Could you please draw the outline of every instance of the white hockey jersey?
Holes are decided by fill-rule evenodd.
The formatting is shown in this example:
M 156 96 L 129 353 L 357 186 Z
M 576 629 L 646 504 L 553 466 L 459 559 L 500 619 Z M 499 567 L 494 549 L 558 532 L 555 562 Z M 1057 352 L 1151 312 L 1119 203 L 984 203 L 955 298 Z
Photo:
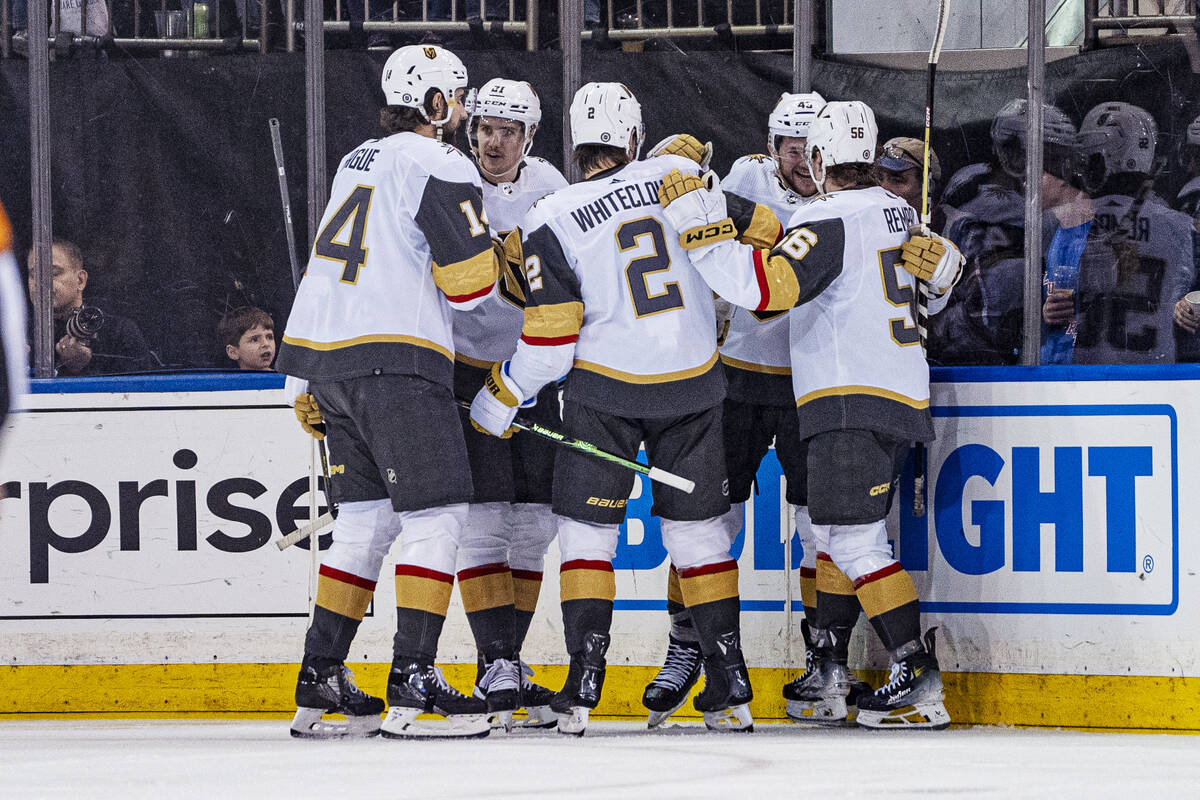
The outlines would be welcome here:
M 277 368 L 286 374 L 317 381 L 385 373 L 418 374 L 450 386 L 454 348 L 450 308 L 471 308 L 494 291 L 498 271 L 484 212 L 478 172 L 471 161 L 455 148 L 409 131 L 378 140 L 368 140 L 344 157 L 332 182 L 331 194 L 282 339 Z
M 634 418 L 677 416 L 709 408 L 723 400 L 725 384 L 716 349 L 713 293 L 691 265 L 658 201 L 658 190 L 665 175 L 674 168 L 696 174 L 697 164 L 677 156 L 660 156 L 600 173 L 549 195 L 535 203 L 525 218 L 523 232 L 527 302 L 520 344 L 510 366 L 510 374 L 527 396 L 556 376 L 549 373 L 572 366 L 564 387 L 564 398 L 611 414 Z
M 788 340 L 788 324 L 786 312 L 760 312 L 738 309 L 733 316 L 724 342 L 720 349 L 721 359 L 726 367 L 729 397 L 740 402 L 763 404 L 788 404 L 792 403 L 790 354 Z M 766 155 L 747 155 L 735 161 L 727 177 L 721 181 L 721 189 L 772 209 L 779 221 L 787 222 L 797 208 L 810 200 L 785 187 L 776 172 L 776 162 Z
M 454 341 L 457 362 L 481 368 L 490 368 L 492 363 L 510 358 L 514 353 L 523 322 L 524 295 L 522 287 L 511 285 L 519 279 L 515 276 L 502 274 L 499 290 L 469 312 L 458 312 L 453 315 Z M 482 183 L 484 209 L 493 230 L 503 235 L 517 228 L 531 205 L 545 195 L 567 185 L 567 181 L 553 165 L 541 158 L 527 157 L 523 162 L 514 181 L 494 184 L 486 180 Z
M 1153 191 L 1147 195 L 1138 214 L 1132 220 L 1122 221 L 1134 200 L 1126 195 L 1108 195 L 1094 199 L 1094 220 L 1082 258 L 1074 362 L 1098 364 L 1172 363 L 1177 359 L 1172 306 L 1191 289 L 1195 272 L 1191 217 L 1169 208 Z M 1117 234 L 1124 223 L 1126 235 Z
M 10 408 L 16 407 L 20 397 L 28 392 L 28 358 L 26 354 L 25 295 L 12 249 L 12 230 L 4 209 L 0 204 L 0 421 Z

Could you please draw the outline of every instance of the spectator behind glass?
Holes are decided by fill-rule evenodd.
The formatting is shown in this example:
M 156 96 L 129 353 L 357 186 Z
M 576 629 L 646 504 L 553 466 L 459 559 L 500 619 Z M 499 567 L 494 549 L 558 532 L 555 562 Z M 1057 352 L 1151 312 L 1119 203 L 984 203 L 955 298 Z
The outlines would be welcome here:
M 52 293 L 54 324 L 54 357 L 55 376 L 89 376 L 146 371 L 152 367 L 151 354 L 142 333 L 133 321 L 83 300 L 89 273 L 84 269 L 81 249 L 71 241 L 56 238 L 52 245 Z M 33 293 L 34 254 L 31 249 L 28 260 L 30 271 L 30 293 Z
M 924 144 L 922 140 L 909 137 L 897 137 L 887 141 L 883 146 L 876 161 L 876 177 L 882 187 L 904 199 L 920 214 L 922 193 L 924 154 Z M 941 167 L 939 159 L 931 146 L 930 151 L 929 195 L 931 217 L 930 228 L 934 231 L 941 231 L 945 224 L 945 214 L 935 201 L 941 178 Z
M 218 325 L 219 340 L 224 344 L 227 357 L 237 363 L 238 368 L 244 370 L 270 370 L 276 351 L 273 318 L 266 312 L 254 306 L 242 306 L 225 313 Z

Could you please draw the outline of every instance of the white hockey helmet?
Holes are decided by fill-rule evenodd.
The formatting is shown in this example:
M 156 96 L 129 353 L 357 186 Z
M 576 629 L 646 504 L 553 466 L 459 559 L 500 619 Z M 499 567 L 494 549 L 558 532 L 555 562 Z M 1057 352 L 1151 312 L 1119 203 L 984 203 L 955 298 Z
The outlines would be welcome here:
M 541 119 L 541 107 L 538 95 L 529 82 L 495 78 L 485 83 L 478 91 L 473 90 L 467 102 L 467 110 L 471 120 L 468 128 L 472 151 L 476 146 L 476 131 L 479 119 L 483 117 L 501 118 L 521 123 L 524 130 L 523 156 L 528 155 L 533 143 L 533 137 Z
M 584 144 L 600 144 L 618 147 L 629 152 L 631 159 L 636 160 L 640 154 L 644 136 L 644 129 L 640 104 L 629 89 L 622 83 L 590 82 L 581 87 L 575 94 L 569 111 L 572 143 L 574 148 Z M 636 138 L 631 153 L 629 141 L 632 133 Z
M 780 137 L 807 138 L 810 124 L 826 101 L 816 92 L 808 93 L 783 93 L 768 118 L 768 152 L 776 158 L 776 140 Z
M 809 172 L 819 191 L 824 192 L 825 177 L 830 166 L 854 163 L 865 163 L 870 164 L 874 162 L 878 130 L 872 109 L 863 101 L 831 101 L 823 106 L 809 125 L 806 148 L 809 156 Z M 822 165 L 820 178 L 816 175 L 813 163 L 813 151 L 820 152 Z
M 398 49 L 388 58 L 383 70 L 381 83 L 387 104 L 415 108 L 433 125 L 443 125 L 448 121 L 455 102 L 456 90 L 466 88 L 468 81 L 468 73 L 462 62 L 455 54 L 438 45 L 410 45 Z M 430 119 L 425 108 L 425 103 L 429 90 L 440 90 L 447 102 L 446 116 L 439 120 Z
M 1067 114 L 1054 105 L 1043 104 L 1042 116 L 1043 170 L 1077 186 L 1080 181 L 1081 166 L 1078 154 L 1079 138 L 1076 127 Z M 994 119 L 990 131 L 993 151 L 1002 169 L 1012 177 L 1023 178 L 1025 170 L 1025 146 L 1027 134 L 1028 99 L 1016 98 L 1006 103 Z
M 1081 125 L 1079 137 L 1082 154 L 1087 163 L 1087 176 L 1090 183 L 1097 186 L 1110 176 L 1123 172 L 1150 173 L 1153 168 L 1158 132 L 1154 119 L 1145 109 L 1125 102 L 1110 102 L 1097 105 L 1088 112 Z

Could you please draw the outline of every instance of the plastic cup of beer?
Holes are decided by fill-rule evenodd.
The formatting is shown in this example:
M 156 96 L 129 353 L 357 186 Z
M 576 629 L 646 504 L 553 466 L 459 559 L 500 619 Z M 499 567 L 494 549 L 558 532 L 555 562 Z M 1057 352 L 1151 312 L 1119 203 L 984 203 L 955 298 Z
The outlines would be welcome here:
M 1186 300 L 1193 314 L 1194 315 L 1200 317 L 1200 291 L 1192 291 L 1185 295 L 1184 299 Z

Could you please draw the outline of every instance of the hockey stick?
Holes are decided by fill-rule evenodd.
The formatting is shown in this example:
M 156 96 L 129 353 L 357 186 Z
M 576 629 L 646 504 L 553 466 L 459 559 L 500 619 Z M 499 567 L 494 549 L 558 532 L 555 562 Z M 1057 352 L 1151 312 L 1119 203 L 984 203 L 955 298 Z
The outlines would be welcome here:
M 694 491 L 695 482 L 654 466 L 647 466 L 600 449 L 594 444 L 573 438 L 547 428 L 535 422 L 517 417 L 510 423 L 520 430 L 538 435 L 570 449 L 588 454 L 646 476 L 653 480 L 690 494 Z M 469 412 L 471 404 L 464 400 L 458 400 L 458 405 Z
M 294 288 L 298 290 L 302 275 L 295 245 L 295 237 L 281 139 L 279 118 L 272 118 L 268 121 L 277 171 L 291 269 L 294 283 Z M 331 481 L 326 447 L 323 440 L 317 441 L 320 464 L 325 484 L 325 490 L 331 511 L 276 543 L 281 551 L 317 530 L 316 524 L 327 516 L 332 520 L 336 512 L 332 498 Z M 308 531 L 304 535 L 299 535 L 301 531 Z M 315 513 L 315 499 L 312 512 Z
M 931 220 L 931 208 L 929 187 L 930 171 L 931 134 L 936 68 L 942 47 L 949 15 L 949 0 L 940 0 L 938 18 L 928 62 L 927 94 L 924 123 L 924 151 L 922 175 L 921 223 L 927 232 Z M 916 442 L 914 449 L 914 488 L 913 515 L 921 518 L 925 513 L 925 471 L 927 456 L 923 442 Z M 928 287 L 924 281 L 917 280 L 917 328 L 923 355 L 927 350 L 928 306 Z
M 312 535 L 320 536 L 333 525 L 334 517 L 331 512 L 326 512 L 307 524 L 299 528 L 276 542 L 276 546 L 281 551 Z

